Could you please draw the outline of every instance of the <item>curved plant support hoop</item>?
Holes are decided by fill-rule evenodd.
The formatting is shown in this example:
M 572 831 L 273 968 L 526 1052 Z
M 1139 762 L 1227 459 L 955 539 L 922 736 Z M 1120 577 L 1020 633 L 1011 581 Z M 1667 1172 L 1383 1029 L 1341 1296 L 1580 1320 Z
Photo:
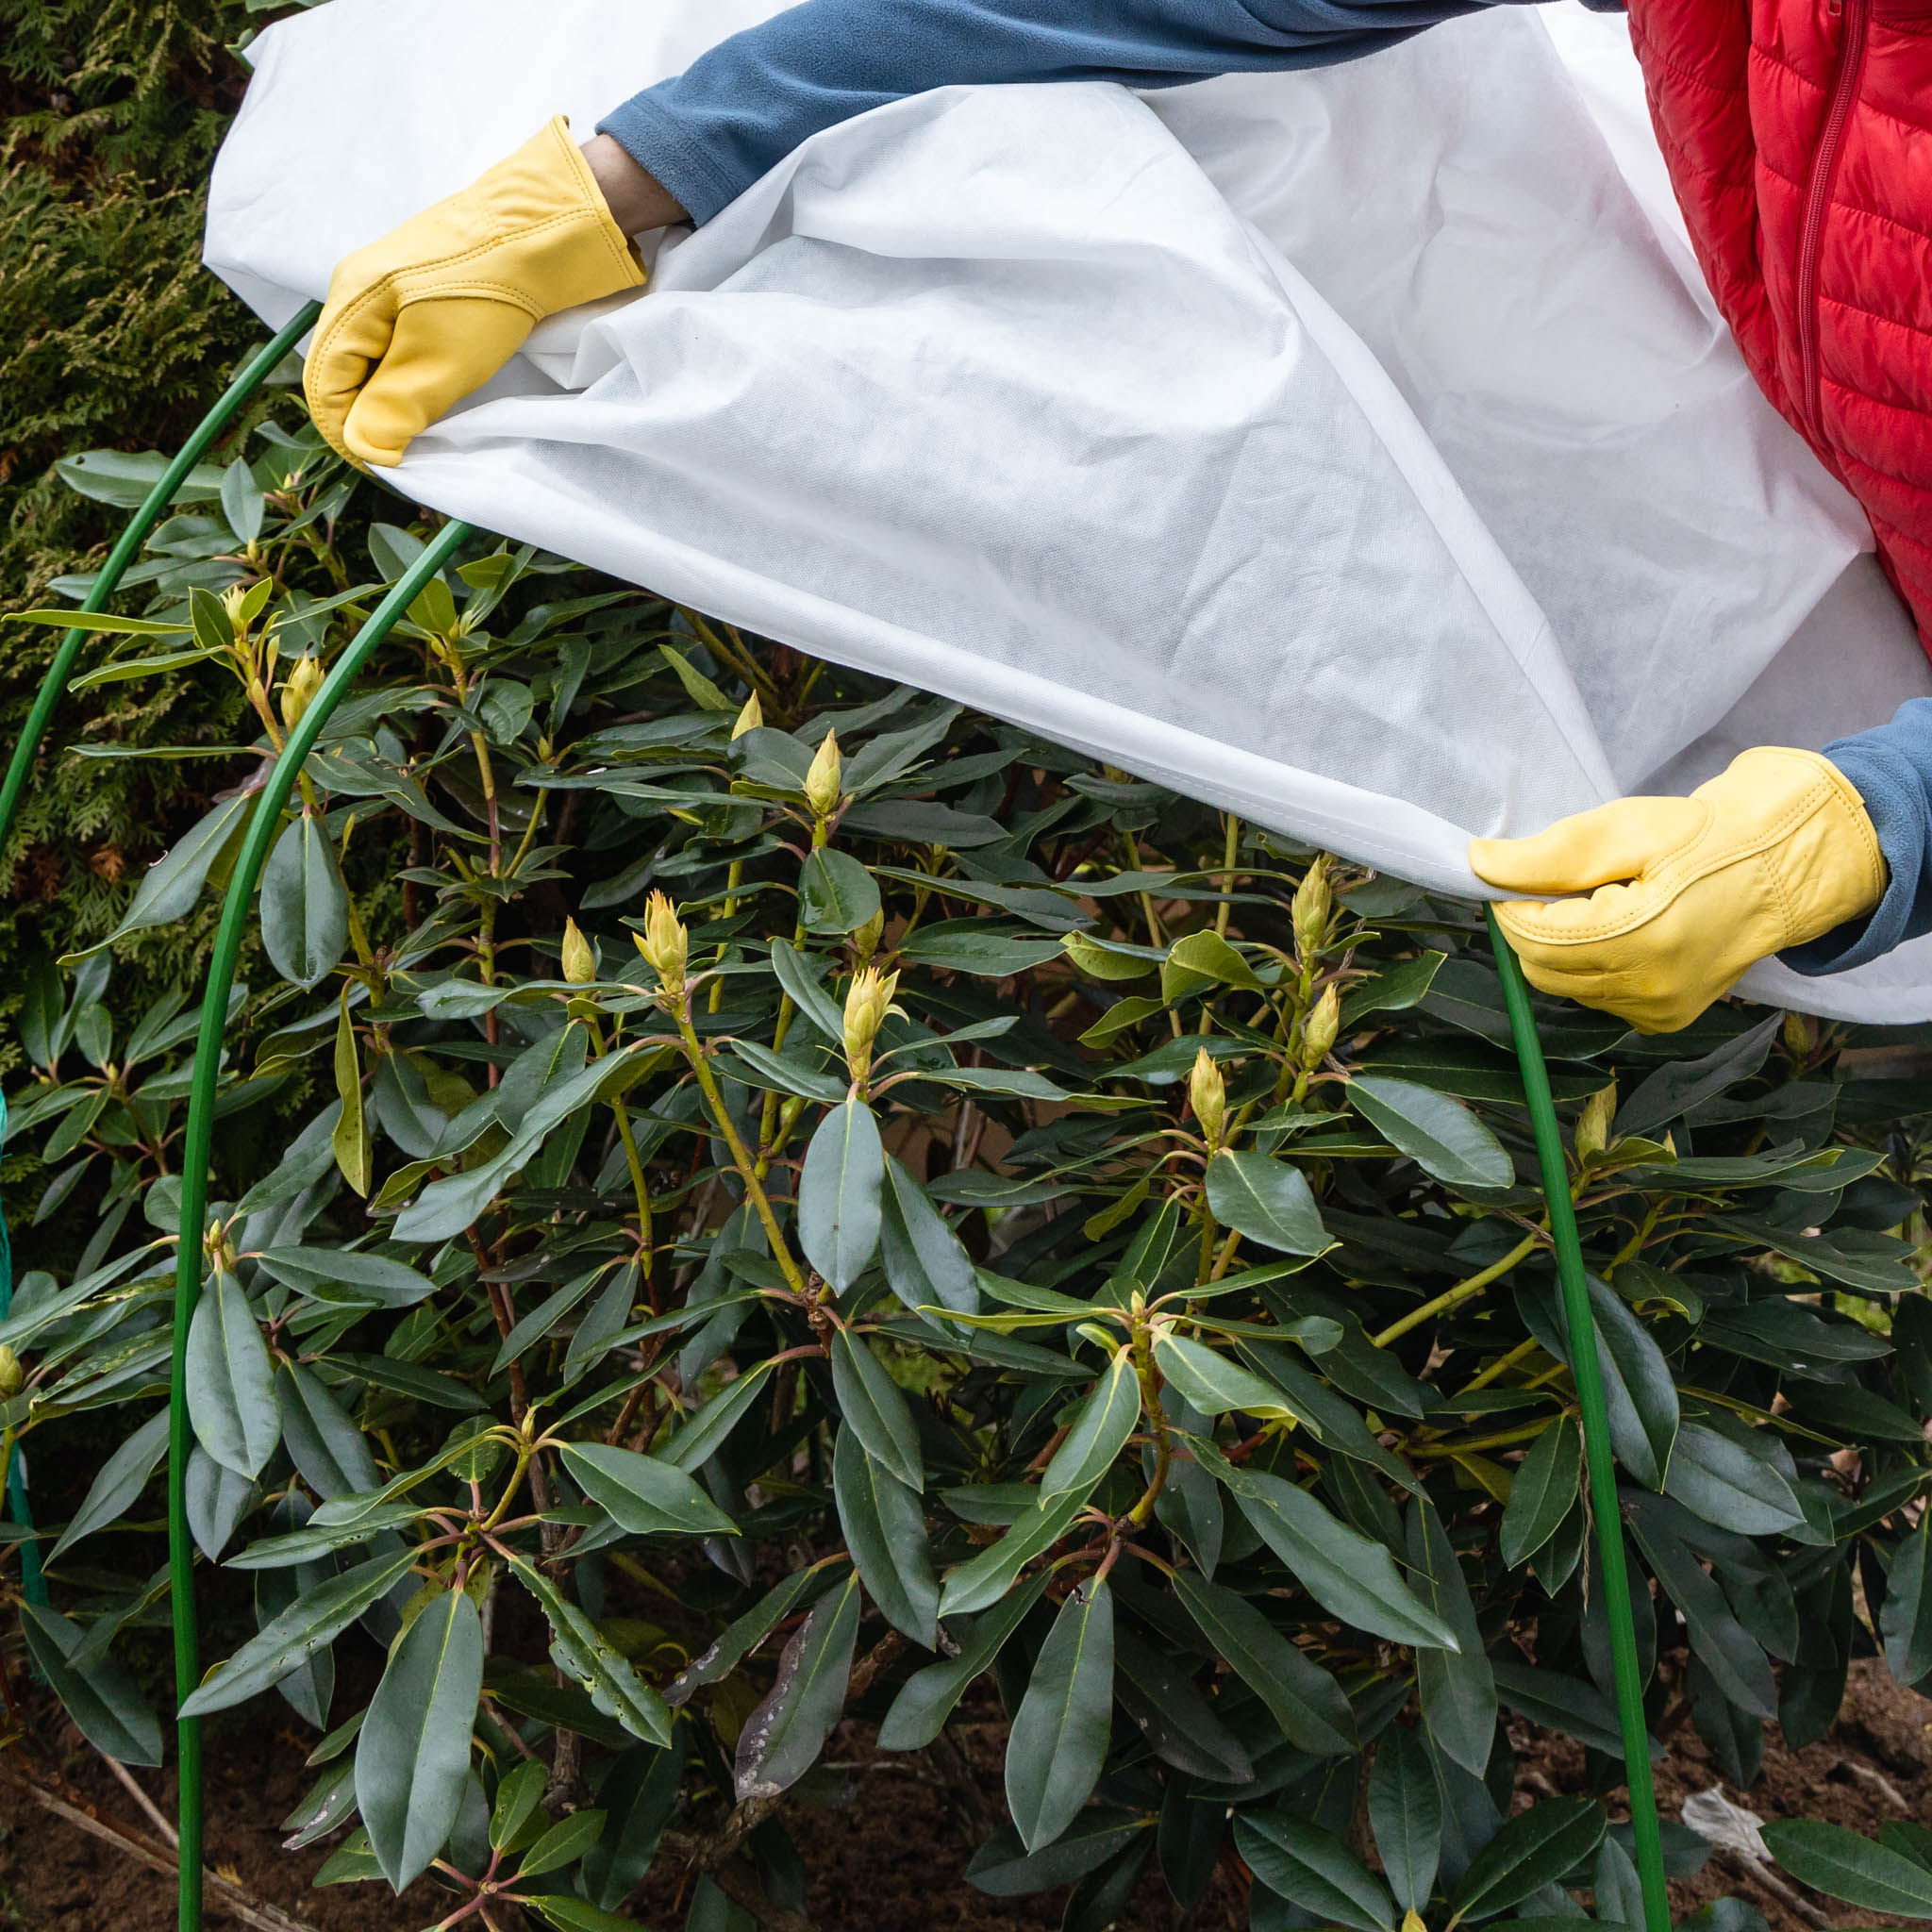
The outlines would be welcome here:
M 86 614 L 102 611 L 116 591 L 125 571 L 172 504 L 175 492 L 207 450 L 315 322 L 322 305 L 309 302 L 241 368 L 227 388 L 181 447 L 119 536 L 79 608 Z M 33 763 L 86 639 L 94 634 L 77 627 L 66 630 L 48 666 L 0 784 L 0 852 L 7 846 Z M 22 1457 L 9 1457 L 5 1494 L 7 1516 L 24 1528 L 32 1528 L 32 1519 Z M 30 1539 L 21 1544 L 24 1587 L 29 1602 L 47 1603 L 37 1543 Z M 0 1321 L 11 1310 L 13 1279 L 6 1222 L 0 1215 Z M 4 1107 L 0 1107 L 0 1140 L 4 1140 Z
M 1624 1755 L 1635 1848 L 1648 1932 L 1672 1932 L 1624 1554 L 1614 1462 L 1587 1281 L 1564 1152 L 1536 1024 L 1522 970 L 1491 907 L 1486 911 L 1538 1153 L 1555 1249 L 1584 1441 Z
M 170 508 L 175 494 L 206 451 L 315 322 L 322 305 L 309 302 L 238 372 L 228 387 L 182 446 L 120 535 L 79 608 L 87 614 L 103 610 L 144 541 Z M 0 850 L 6 846 L 32 763 L 84 643 L 92 633 L 77 628 L 66 630 L 48 667 L 0 787 Z
M 225 895 L 202 1004 L 183 1154 L 171 1382 L 168 1481 L 168 1535 L 177 1705 L 200 1683 L 193 1574 L 193 1546 L 187 1514 L 185 1478 L 192 1443 L 186 1388 L 187 1343 L 205 1272 L 204 1241 L 211 1141 L 228 1000 L 259 878 L 297 775 L 331 715 L 377 645 L 472 530 L 456 522 L 446 525 L 382 601 L 332 667 L 272 766 L 255 807 Z M 179 1932 L 200 1932 L 202 1918 L 203 1821 L 199 1719 L 177 1723 L 179 1835 Z

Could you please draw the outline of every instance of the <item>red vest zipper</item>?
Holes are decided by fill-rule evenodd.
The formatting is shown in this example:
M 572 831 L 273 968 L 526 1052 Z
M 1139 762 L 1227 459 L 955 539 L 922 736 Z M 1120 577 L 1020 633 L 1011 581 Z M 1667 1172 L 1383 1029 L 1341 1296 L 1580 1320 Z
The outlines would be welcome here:
M 1832 0 L 1831 12 L 1842 15 L 1840 46 L 1824 122 L 1809 170 L 1800 245 L 1797 285 L 1797 320 L 1806 423 L 1815 445 L 1823 452 L 1830 446 L 1824 425 L 1819 343 L 1820 329 L 1819 264 L 1824 229 L 1850 116 L 1862 82 L 1870 0 Z

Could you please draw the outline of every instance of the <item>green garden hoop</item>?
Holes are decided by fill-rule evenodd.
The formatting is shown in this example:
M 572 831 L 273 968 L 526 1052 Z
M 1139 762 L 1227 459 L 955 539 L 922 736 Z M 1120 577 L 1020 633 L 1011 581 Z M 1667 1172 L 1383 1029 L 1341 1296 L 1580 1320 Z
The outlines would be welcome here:
M 224 901 L 204 991 L 183 1153 L 169 1414 L 168 1527 L 176 1703 L 185 1701 L 200 1683 L 193 1546 L 187 1514 L 185 1478 L 192 1440 L 186 1397 L 186 1346 L 207 1268 L 204 1245 L 212 1132 L 227 1005 L 259 879 L 300 769 L 371 655 L 473 530 L 454 521 L 441 530 L 343 649 L 275 761 L 254 806 Z M 1588 1287 L 1562 1144 L 1532 1008 L 1516 958 L 1491 911 L 1488 916 L 1546 1197 L 1583 1434 L 1624 1754 L 1635 1851 L 1648 1932 L 1670 1932 L 1671 1925 L 1610 1439 Z M 320 307 L 311 303 L 244 365 L 156 484 L 117 541 L 81 608 L 100 612 L 194 464 L 314 321 Z M 204 1840 L 200 1721 L 177 1719 L 179 1840 L 178 1932 L 202 1932 Z M 45 675 L 0 788 L 0 845 L 10 831 L 30 769 L 88 631 L 67 631 Z M 15 1499 L 16 1521 L 26 1522 L 24 1484 Z M 11 1282 L 0 1286 L 0 1315 Z

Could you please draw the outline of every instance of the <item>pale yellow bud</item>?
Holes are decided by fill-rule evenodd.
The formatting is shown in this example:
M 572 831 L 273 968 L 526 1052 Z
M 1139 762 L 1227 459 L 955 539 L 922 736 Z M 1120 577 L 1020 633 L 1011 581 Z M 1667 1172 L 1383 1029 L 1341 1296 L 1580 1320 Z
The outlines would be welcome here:
M 842 1019 L 843 1046 L 853 1083 L 862 1087 L 869 1074 L 874 1042 L 896 991 L 897 974 L 882 974 L 868 965 L 856 974 L 846 997 Z
M 764 722 L 759 700 L 755 691 L 747 699 L 735 722 L 730 735 L 733 741 L 754 729 L 760 728 Z
M 1613 1083 L 1589 1096 L 1579 1115 L 1574 1133 L 1575 1151 L 1580 1158 L 1586 1158 L 1603 1150 L 1607 1143 L 1610 1125 L 1616 1109 L 1617 1087 Z
M 639 951 L 657 973 L 664 991 L 674 995 L 681 993 L 685 985 L 688 946 L 688 929 L 678 921 L 671 901 L 662 891 L 653 891 L 646 904 L 644 933 L 633 935 Z
M 1426 1932 L 1425 1921 L 1414 1910 L 1408 1910 L 1405 1914 L 1400 1932 Z
M 806 801 L 815 815 L 822 819 L 829 816 L 836 808 L 840 797 L 842 764 L 835 732 L 829 728 L 808 769 L 804 785 Z
M 1800 1013 L 1787 1011 L 1782 1024 L 1782 1039 L 1785 1049 L 1793 1058 L 1802 1061 L 1809 1058 L 1816 1045 L 1817 1030 L 1815 1023 Z
M 573 919 L 567 919 L 561 944 L 561 966 L 564 978 L 573 985 L 582 985 L 594 981 L 597 976 L 597 962 L 594 948 Z
M 231 625 L 238 634 L 246 627 L 248 618 L 245 607 L 248 594 L 246 588 L 238 585 L 230 587 L 220 593 L 220 602 Z
M 280 695 L 280 710 L 284 727 L 292 730 L 306 711 L 324 680 L 324 675 L 318 659 L 305 655 L 291 667 L 284 681 Z
M 876 950 L 884 932 L 884 916 L 882 907 L 853 933 L 852 940 L 860 965 L 869 961 Z
M 1340 999 L 1336 983 L 1330 982 L 1307 1018 L 1304 1028 L 1304 1062 L 1308 1068 L 1318 1067 L 1333 1049 L 1339 1033 L 1340 1018 Z
M 1332 893 L 1328 879 L 1328 861 L 1325 854 L 1317 856 L 1297 889 L 1292 903 L 1292 923 L 1299 952 L 1306 958 L 1319 949 L 1324 938 L 1332 907 Z
M 1198 1048 L 1190 1077 L 1189 1090 L 1191 1106 L 1208 1146 L 1212 1151 L 1220 1146 L 1224 1129 L 1226 1098 L 1224 1080 L 1215 1061 L 1206 1048 Z
M 18 1391 L 24 1382 L 24 1372 L 16 1352 L 11 1346 L 0 1342 L 0 1399 L 9 1398 Z

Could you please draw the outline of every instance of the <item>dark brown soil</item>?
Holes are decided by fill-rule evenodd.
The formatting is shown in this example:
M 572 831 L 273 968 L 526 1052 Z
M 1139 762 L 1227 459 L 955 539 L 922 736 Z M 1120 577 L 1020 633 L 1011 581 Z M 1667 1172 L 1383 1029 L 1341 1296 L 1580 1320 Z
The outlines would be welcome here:
M 939 1781 L 923 1759 L 876 1754 L 866 1727 L 850 1724 L 835 1739 L 830 1757 L 850 1774 L 851 1801 L 823 1807 L 791 1807 L 787 1821 L 808 1869 L 809 1916 L 825 1932 L 1001 1932 L 1059 1924 L 1064 1893 L 1017 1900 L 985 1898 L 962 1880 L 966 1851 Z M 210 1863 L 321 1932 L 412 1932 L 440 1917 L 441 1895 L 423 1884 L 398 1902 L 378 1887 L 309 1888 L 326 1848 L 284 1855 L 278 1826 L 308 1784 L 300 1760 L 312 1741 L 295 1724 L 265 1719 L 210 1738 L 208 1828 Z M 1825 1740 L 1794 1754 L 1772 1732 L 1762 1776 L 1750 1790 L 1725 1792 L 1763 1817 L 1818 1816 L 1870 1835 L 1887 1819 L 1932 1817 L 1932 1703 L 1895 1687 L 1880 1663 L 1856 1664 L 1842 1716 Z M 172 1884 L 0 1784 L 0 1932 L 168 1932 L 175 1923 Z M 1811 1932 L 1805 1921 L 1739 1870 L 1714 1859 L 1698 1877 L 1672 1888 L 1678 1916 L 1726 1891 L 1750 1899 L 1778 1932 Z M 1522 1800 L 1581 1788 L 1583 1766 L 1577 1746 L 1524 1728 L 1517 1737 Z M 1685 1797 L 1722 1782 L 1704 1745 L 1687 1726 L 1672 1737 L 1673 1756 L 1658 1776 L 1659 1808 L 1673 1819 Z M 99 1813 L 145 1829 L 132 1798 L 82 1749 L 58 1767 Z M 1003 1727 L 991 1720 L 964 1727 L 961 1741 L 989 1807 L 998 1815 Z M 639 1923 L 668 1932 L 683 1921 L 681 1874 L 662 1868 L 634 1906 Z M 1244 1923 L 1238 1874 L 1224 1866 L 1192 1932 L 1233 1932 Z M 1167 1932 L 1173 1922 L 1157 1874 L 1149 1868 L 1122 1932 Z M 1832 1924 L 1876 1924 L 1871 1915 L 1813 1899 Z M 143 1773 L 142 1781 L 166 1811 L 173 1807 L 172 1782 Z M 11 1760 L 25 1772 L 45 1772 L 22 1754 Z M 210 1925 L 236 1923 L 211 1909 Z

